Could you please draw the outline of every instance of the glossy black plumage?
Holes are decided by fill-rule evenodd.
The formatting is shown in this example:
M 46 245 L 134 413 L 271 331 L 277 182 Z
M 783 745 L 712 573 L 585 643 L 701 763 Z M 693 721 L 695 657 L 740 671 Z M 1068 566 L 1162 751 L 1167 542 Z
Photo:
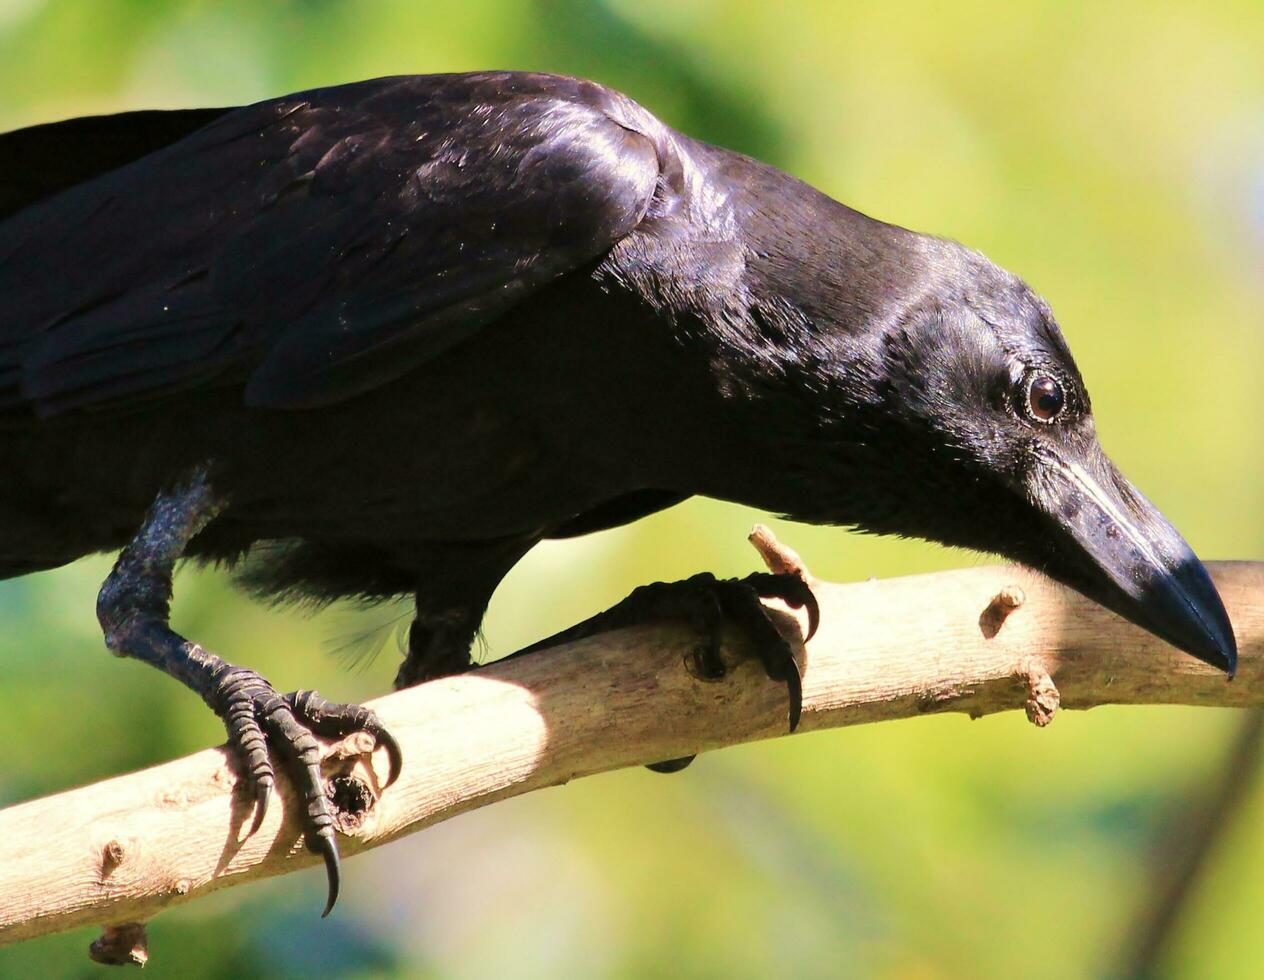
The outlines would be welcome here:
M 0 335 L 7 404 L 27 404 L 40 416 L 160 394 L 227 375 L 246 378 L 245 401 L 252 406 L 296 408 L 336 402 L 385 383 L 452 347 L 550 280 L 600 256 L 641 221 L 653 193 L 658 170 L 652 145 L 597 109 L 620 107 L 612 96 L 589 105 L 568 93 L 512 81 L 454 86 L 400 79 L 329 90 L 225 114 L 185 139 L 140 161 L 69 189 L 52 205 L 17 214 L 0 229 L 0 292 L 16 299 Z
M 319 600 L 415 594 L 418 612 L 400 684 L 462 669 L 487 600 L 508 569 L 537 542 L 624 523 L 698 493 L 805 519 L 992 550 L 1038 567 L 1211 663 L 1233 670 L 1234 638 L 1218 596 L 1189 547 L 1101 454 L 1081 377 L 1048 307 L 1019 280 L 961 245 L 871 220 L 769 166 L 676 133 L 626 97 L 587 81 L 517 72 L 385 79 L 299 94 L 245 108 L 173 115 L 129 114 L 0 136 L 0 431 L 0 575 L 20 574 L 128 543 L 157 495 L 197 471 L 213 490 L 215 514 L 182 553 L 242 563 L 244 581 L 263 595 Z M 1034 417 L 1027 402 L 1034 381 L 1054 413 Z M 68 160 L 35 175 L 31 161 Z

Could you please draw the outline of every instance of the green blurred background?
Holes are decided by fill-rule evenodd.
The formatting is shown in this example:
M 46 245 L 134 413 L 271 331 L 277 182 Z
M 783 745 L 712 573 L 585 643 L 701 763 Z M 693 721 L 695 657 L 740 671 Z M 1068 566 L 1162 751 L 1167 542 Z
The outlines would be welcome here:
M 506 67 L 584 74 L 624 90 L 680 129 L 767 159 L 872 215 L 965 241 L 1025 277 L 1052 302 L 1091 388 L 1104 444 L 1205 557 L 1259 558 L 1264 550 L 1264 461 L 1258 417 L 1264 342 L 1264 6 L 1259 2 L 1069 4 L 1050 0 L 865 5 L 658 0 L 179 2 L 172 0 L 0 0 L 0 128 L 127 108 L 239 103 L 373 75 Z M 216 896 L 161 916 L 151 926 L 151 976 L 692 977 L 1108 976 L 1149 893 L 1155 857 L 1224 757 L 1236 716 L 1211 710 L 1102 708 L 1037 730 L 1020 717 L 937 717 L 790 739 L 706 755 L 687 774 L 669 779 L 638 770 L 605 775 L 476 812 L 354 860 L 336 916 L 321 923 L 322 873 L 315 870 Z M 108 558 L 0 585 L 0 744 L 6 745 L 0 802 L 17 801 L 156 762 L 221 741 L 222 730 L 198 699 L 144 667 L 105 654 L 92 607 Z M 537 548 L 500 589 L 485 627 L 490 656 L 498 656 L 614 602 L 638 583 L 706 570 L 741 575 L 757 564 L 743 536 L 759 514 L 698 500 L 617 532 Z M 342 637 L 384 617 L 334 610 L 313 618 L 261 609 L 234 595 L 222 575 L 186 573 L 178 580 L 177 626 L 286 689 L 307 685 L 349 701 L 385 692 L 397 665 L 394 639 L 366 669 L 349 672 L 330 651 Z M 1254 792 L 1179 922 L 1165 967 L 1174 975 L 1256 977 L 1264 950 L 1264 795 Z M 844 580 L 945 568 L 984 560 L 968 553 L 776 523 L 822 577 Z M 90 930 L 0 949 L 0 977 L 98 975 L 84 956 Z

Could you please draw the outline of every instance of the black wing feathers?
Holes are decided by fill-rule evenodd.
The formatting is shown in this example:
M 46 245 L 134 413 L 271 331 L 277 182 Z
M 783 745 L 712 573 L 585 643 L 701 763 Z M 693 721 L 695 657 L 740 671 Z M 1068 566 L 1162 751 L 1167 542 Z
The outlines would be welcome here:
M 0 221 L 0 407 L 26 405 L 42 415 L 160 395 L 192 385 L 245 381 L 245 398 L 254 405 L 295 408 L 336 402 L 387 382 L 459 342 L 540 286 L 602 255 L 642 219 L 654 191 L 660 165 L 651 140 L 612 121 L 604 110 L 611 93 L 589 83 L 548 76 L 490 74 L 387 79 L 313 92 L 229 112 L 187 138 Z
M 0 220 L 55 193 L 115 169 L 176 142 L 231 110 L 218 108 L 183 110 L 146 110 L 65 120 L 0 134 Z

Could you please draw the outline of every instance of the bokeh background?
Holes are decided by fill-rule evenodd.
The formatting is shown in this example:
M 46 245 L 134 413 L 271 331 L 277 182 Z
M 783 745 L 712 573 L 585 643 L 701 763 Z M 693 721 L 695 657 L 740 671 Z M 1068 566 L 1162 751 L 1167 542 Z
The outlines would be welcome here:
M 169 0 L 0 0 L 0 128 L 118 109 L 237 103 L 374 75 L 506 67 L 584 74 L 623 89 L 680 129 L 769 160 L 872 215 L 965 241 L 1024 276 L 1053 303 L 1090 386 L 1106 447 L 1206 557 L 1264 558 L 1264 461 L 1259 417 L 1264 376 L 1264 10 L 1258 0 L 1079 4 L 1034 0 L 851 4 L 644 0 L 439 0 L 184 2 Z M 1155 865 L 1223 760 L 1238 718 L 1223 710 L 1101 708 L 1037 730 L 1020 717 L 936 717 L 789 739 L 711 754 L 674 779 L 639 770 L 603 775 L 474 813 L 352 861 L 338 913 L 321 923 L 322 873 L 315 870 L 220 895 L 165 914 L 152 924 L 149 976 L 652 977 L 1080 977 L 1115 973 L 1151 891 Z M 150 764 L 221 741 L 222 731 L 198 699 L 145 667 L 106 655 L 94 621 L 92 601 L 109 559 L 0 584 L 0 802 L 17 801 Z M 489 657 L 503 654 L 614 602 L 638 583 L 706 570 L 741 575 L 757 565 L 743 537 L 757 513 L 697 500 L 618 532 L 537 548 L 500 589 L 485 627 Z M 268 611 L 235 596 L 221 574 L 185 572 L 177 583 L 176 626 L 287 689 L 308 686 L 355 701 L 387 690 L 399 656 L 393 637 L 370 664 L 350 671 L 331 650 L 390 617 L 336 609 L 314 618 Z M 1163 967 L 1173 976 L 1256 977 L 1264 952 L 1264 795 L 1253 790 L 1173 929 Z M 822 576 L 838 580 L 905 574 L 984 561 L 971 553 L 775 523 Z M 95 975 L 84 931 L 0 950 L 0 977 Z

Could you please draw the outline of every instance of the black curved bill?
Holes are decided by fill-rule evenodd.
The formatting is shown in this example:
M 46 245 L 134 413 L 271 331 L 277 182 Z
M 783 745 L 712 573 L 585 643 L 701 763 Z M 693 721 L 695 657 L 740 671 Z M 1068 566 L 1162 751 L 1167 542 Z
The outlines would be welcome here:
M 1232 627 L 1222 601 L 1204 566 L 1174 527 L 1103 455 L 1087 464 L 1065 459 L 1048 460 L 1040 466 L 1033 492 L 1047 514 L 1064 534 L 1063 556 L 1074 570 L 1067 582 L 1091 598 L 1176 647 L 1233 677 L 1238 653 Z

